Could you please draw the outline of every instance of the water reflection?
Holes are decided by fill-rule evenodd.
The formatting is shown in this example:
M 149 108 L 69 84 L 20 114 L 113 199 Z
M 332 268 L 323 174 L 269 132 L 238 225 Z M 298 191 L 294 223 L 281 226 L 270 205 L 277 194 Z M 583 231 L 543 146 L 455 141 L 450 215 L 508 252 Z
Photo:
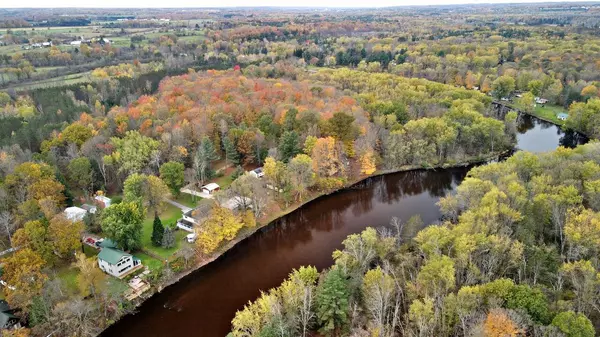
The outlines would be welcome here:
M 391 217 L 396 216 L 405 221 L 419 213 L 425 225 L 439 220 L 440 212 L 435 202 L 455 189 L 466 175 L 468 168 L 430 171 L 420 170 L 371 178 L 351 188 L 319 199 L 283 218 L 245 241 L 224 255 L 221 259 L 198 271 L 144 303 L 138 314 L 128 316 L 104 332 L 102 336 L 191 336 L 223 337 L 230 329 L 230 322 L 236 311 L 242 308 L 245 303 L 258 297 L 260 293 L 280 284 L 292 269 L 304 265 L 313 265 L 320 269 L 328 267 L 332 264 L 331 252 L 341 247 L 341 243 L 347 235 L 359 232 L 366 227 L 387 225 Z M 570 147 L 586 142 L 586 138 L 576 133 L 565 133 L 552 124 L 527 116 L 521 116 L 519 126 L 518 149 L 539 152 L 550 151 L 560 145 Z
M 518 133 L 517 137 L 518 149 L 533 152 L 546 152 L 551 151 L 560 146 L 572 148 L 581 144 L 587 143 L 588 139 L 581 134 L 573 131 L 565 131 L 553 124 L 528 115 L 520 115 L 517 128 Z
M 453 190 L 464 179 L 468 168 L 436 171 L 416 171 L 371 178 L 352 188 L 322 198 L 283 218 L 276 223 L 239 245 L 220 260 L 193 274 L 144 303 L 138 314 L 127 317 L 105 332 L 103 336 L 186 336 L 193 335 L 222 337 L 230 330 L 230 322 L 234 315 L 248 300 L 252 300 L 259 296 L 261 290 L 266 290 L 279 284 L 293 268 L 309 264 L 321 269 L 332 265 L 331 253 L 341 247 L 341 243 L 348 234 L 359 232 L 366 227 L 387 225 L 392 216 L 397 216 L 406 221 L 415 214 L 420 214 L 425 224 L 439 220 L 440 214 L 436 203 L 440 197 Z

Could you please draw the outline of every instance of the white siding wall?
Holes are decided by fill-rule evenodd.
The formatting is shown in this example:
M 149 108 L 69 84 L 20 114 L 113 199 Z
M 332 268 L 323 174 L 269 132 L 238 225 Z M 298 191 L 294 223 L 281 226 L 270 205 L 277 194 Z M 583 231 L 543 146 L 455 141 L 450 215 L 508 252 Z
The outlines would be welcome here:
M 119 277 L 125 273 L 133 267 L 133 259 L 130 255 L 122 258 L 117 265 L 113 265 L 104 260 L 98 259 L 100 269 L 101 269 L 107 273 L 116 277 Z

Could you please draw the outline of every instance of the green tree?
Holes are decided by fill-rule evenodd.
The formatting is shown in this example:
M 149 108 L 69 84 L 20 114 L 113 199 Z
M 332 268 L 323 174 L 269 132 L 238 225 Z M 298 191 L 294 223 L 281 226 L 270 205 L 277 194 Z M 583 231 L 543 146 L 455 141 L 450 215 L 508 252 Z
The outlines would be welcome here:
M 206 181 L 211 178 L 213 174 L 213 170 L 211 168 L 211 162 L 215 160 L 220 159 L 212 143 L 208 137 L 204 137 L 201 142 L 194 156 L 193 162 L 193 166 L 195 173 L 196 178 L 202 185 Z
M 164 226 L 164 231 L 162 239 L 162 247 L 169 249 L 175 246 L 175 240 L 174 231 L 170 226 L 166 226 L 165 228 Z
M 349 306 L 349 299 L 350 295 L 349 284 L 340 268 L 333 268 L 328 271 L 323 280 L 317 288 L 316 297 L 316 308 L 317 318 L 322 331 L 328 335 L 339 336 L 346 326 L 348 322 Z
M 236 147 L 234 142 L 228 137 L 223 138 L 223 145 L 225 152 L 225 157 L 228 162 L 234 165 L 239 165 L 240 163 L 240 155 Z
M 160 168 L 160 177 L 170 189 L 172 195 L 177 196 L 180 194 L 180 190 L 183 186 L 185 181 L 184 174 L 184 170 L 185 168 L 183 163 L 175 162 L 171 161 L 163 164 Z
M 285 131 L 280 139 L 279 146 L 279 156 L 283 162 L 287 162 L 286 163 L 298 153 L 300 152 L 298 145 L 298 134 L 294 131 Z
M 522 97 L 518 98 L 517 101 L 517 106 L 520 110 L 525 112 L 530 113 L 533 111 L 535 102 L 535 98 L 533 94 L 528 92 L 522 95 Z
M 529 82 L 527 86 L 529 90 L 534 96 L 539 97 L 542 93 L 544 86 L 543 82 L 539 80 L 533 80 Z
M 152 243 L 156 246 L 161 246 L 163 241 L 163 235 L 165 231 L 165 229 L 157 213 L 155 213 L 155 215 L 153 223 L 153 229 L 151 239 Z
M 133 250 L 141 247 L 141 239 L 144 216 L 144 211 L 139 202 L 123 202 L 118 204 L 114 204 L 104 210 L 102 217 L 102 230 L 107 237 L 117 243 L 120 248 L 127 250 Z
M 293 187 L 296 194 L 297 199 L 300 200 L 304 197 L 307 189 L 311 187 L 314 183 L 315 174 L 312 169 L 313 164 L 311 159 L 308 155 L 304 154 L 298 154 L 290 161 L 288 165 L 288 169 L 290 173 L 290 182 Z
M 159 143 L 158 141 L 142 135 L 137 131 L 127 131 L 125 137 L 121 138 L 113 137 L 111 140 L 112 145 L 115 146 L 115 150 L 111 155 L 112 161 L 119 165 L 119 172 L 124 172 L 130 174 L 139 172 L 148 165 L 154 152 L 158 151 Z
M 580 313 L 576 313 L 572 311 L 565 311 L 567 312 L 562 312 L 556 315 L 552 321 L 552 325 L 558 327 L 559 330 L 564 333 L 566 337 L 591 337 L 595 336 L 595 331 L 594 327 L 592 323 L 585 315 Z
M 494 97 L 498 99 L 504 98 L 509 96 L 515 89 L 515 81 L 513 77 L 507 75 L 503 75 L 494 80 L 492 84 L 492 92 Z
M 75 187 L 80 189 L 86 193 L 86 195 L 93 191 L 93 173 L 91 164 L 89 159 L 82 157 L 71 160 L 67 167 L 69 175 L 69 178 Z

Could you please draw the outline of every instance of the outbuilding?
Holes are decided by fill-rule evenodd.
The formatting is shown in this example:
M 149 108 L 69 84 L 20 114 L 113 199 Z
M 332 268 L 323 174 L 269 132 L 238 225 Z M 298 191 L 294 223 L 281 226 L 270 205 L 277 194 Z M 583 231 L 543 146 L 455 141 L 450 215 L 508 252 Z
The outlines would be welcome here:
M 220 189 L 220 187 L 218 184 L 214 183 L 210 183 L 206 185 L 205 185 L 201 188 L 203 193 L 212 194 Z
M 74 222 L 78 221 L 82 221 L 87 213 L 88 212 L 84 209 L 79 207 L 73 206 L 74 207 L 69 207 L 65 209 L 63 213 L 67 219 Z
M 557 115 L 557 119 L 561 120 L 562 121 L 566 121 L 568 118 L 570 116 L 566 113 L 560 113 L 558 114 Z
M 259 167 L 249 172 L 249 173 L 257 178 L 262 178 L 264 176 L 264 172 L 262 167 Z

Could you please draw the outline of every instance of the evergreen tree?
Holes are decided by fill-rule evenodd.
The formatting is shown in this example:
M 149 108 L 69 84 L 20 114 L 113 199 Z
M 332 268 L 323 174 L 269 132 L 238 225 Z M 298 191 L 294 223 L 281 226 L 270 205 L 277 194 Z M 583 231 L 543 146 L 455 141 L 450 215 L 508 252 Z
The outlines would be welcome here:
M 300 152 L 298 144 L 298 134 L 294 131 L 285 131 L 281 137 L 280 142 L 279 149 L 279 153 L 280 157 L 283 162 L 287 162 L 296 155 Z
M 155 216 L 153 224 L 153 230 L 151 238 L 152 243 L 156 246 L 160 246 L 163 242 L 163 235 L 165 231 L 165 229 L 160 219 L 156 213 L 155 212 Z
M 174 233 L 173 229 L 169 226 L 165 226 L 167 227 L 164 227 L 164 230 L 162 238 L 162 246 L 165 248 L 171 248 L 175 246 L 175 240 Z
M 223 140 L 223 145 L 225 150 L 226 156 L 226 160 L 230 163 L 237 165 L 240 163 L 240 156 L 236 148 L 234 143 L 227 137 L 226 136 Z
M 215 160 L 219 159 L 219 155 L 215 149 L 213 144 L 208 137 L 204 137 L 201 142 L 194 157 L 193 164 L 194 169 L 196 174 L 196 178 L 202 183 L 209 179 L 213 176 L 213 171 L 211 167 L 211 162 Z
M 340 332 L 348 322 L 349 304 L 349 297 L 350 295 L 348 282 L 340 269 L 335 267 L 328 272 L 323 281 L 318 285 L 316 300 L 317 308 L 316 308 L 319 325 L 322 326 L 322 332 L 336 336 L 340 335 Z

